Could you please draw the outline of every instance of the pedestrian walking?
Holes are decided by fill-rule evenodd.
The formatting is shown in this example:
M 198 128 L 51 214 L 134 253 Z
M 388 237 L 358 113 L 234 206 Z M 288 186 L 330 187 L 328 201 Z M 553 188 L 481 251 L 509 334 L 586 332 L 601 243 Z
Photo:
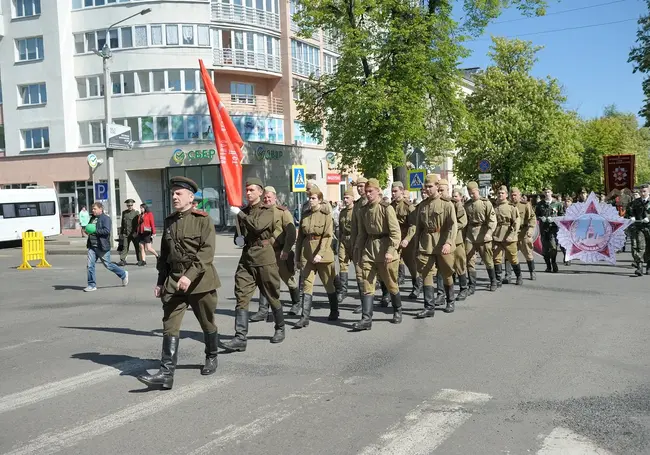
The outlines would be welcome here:
M 147 251 L 151 253 L 158 259 L 158 254 L 153 246 L 153 238 L 156 234 L 154 215 L 146 204 L 141 204 L 140 208 L 141 212 L 138 217 L 137 226 L 137 234 L 139 246 L 140 257 L 139 266 L 146 266 L 146 253 Z
M 493 206 L 489 200 L 480 196 L 477 182 L 470 181 L 467 185 L 467 189 L 470 195 L 470 199 L 466 202 L 464 206 L 468 222 L 466 233 L 467 263 L 469 282 L 469 294 L 472 295 L 475 291 L 477 275 L 476 270 L 476 261 L 475 256 L 477 252 L 486 268 L 490 281 L 489 291 L 497 291 L 497 284 L 494 266 L 492 248 L 492 237 L 497 221 Z
M 521 274 L 521 269 L 519 264 L 517 246 L 518 234 L 520 227 L 520 218 L 518 209 L 508 201 L 508 188 L 502 185 L 497 192 L 497 202 L 494 208 L 497 221 L 497 225 L 493 234 L 493 256 L 497 283 L 497 287 L 502 287 L 502 265 L 504 255 L 507 263 L 511 265 L 516 277 L 516 285 L 523 285 L 523 280 Z
M 405 194 L 406 194 L 403 183 L 399 181 L 394 181 L 391 187 L 392 199 L 391 204 L 395 211 L 400 226 L 401 240 L 399 248 L 400 258 L 400 263 L 398 271 L 398 285 L 402 284 L 405 280 L 406 267 L 408 268 L 411 278 L 412 288 L 409 298 L 413 299 L 417 299 L 422 291 L 422 278 L 418 275 L 416 256 L 417 242 L 412 240 L 416 232 L 415 219 L 415 206 L 406 199 Z

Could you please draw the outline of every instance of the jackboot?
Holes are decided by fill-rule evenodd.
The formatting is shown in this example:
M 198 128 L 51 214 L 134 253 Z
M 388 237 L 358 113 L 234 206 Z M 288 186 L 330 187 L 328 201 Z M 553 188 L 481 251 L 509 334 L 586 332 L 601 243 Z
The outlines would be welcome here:
M 552 268 L 552 273 L 558 273 L 559 270 L 558 267 L 556 260 L 556 255 L 552 255 L 550 259 Z
M 465 301 L 468 296 L 468 285 L 467 276 L 464 274 L 458 276 L 459 286 L 460 287 L 458 295 L 456 296 L 456 300 L 459 301 Z
M 339 317 L 338 301 L 338 297 L 336 293 L 331 293 L 333 294 L 328 294 L 329 303 L 330 307 L 330 313 L 328 317 L 329 322 L 330 321 L 337 321 Z
M 498 287 L 496 278 L 495 269 L 491 268 L 488 268 L 487 271 L 490 281 L 489 290 L 492 292 L 496 291 Z
M 147 374 L 140 375 L 136 378 L 144 384 L 151 388 L 167 389 L 172 389 L 175 369 L 177 364 L 179 337 L 164 335 L 163 340 L 161 358 L 161 364 L 158 372 L 151 375 Z
M 254 314 L 249 318 L 250 322 L 257 322 L 264 321 L 269 313 L 269 302 L 264 295 L 260 293 L 259 300 L 259 305 L 258 312 Z
M 342 272 L 338 275 L 340 275 L 340 279 L 341 285 L 340 291 L 337 296 L 338 303 L 340 303 L 347 297 L 348 285 L 348 273 L 346 272 Z
M 361 285 L 358 280 L 357 283 L 357 287 L 359 295 L 359 298 L 362 304 L 358 306 L 353 310 L 353 314 L 358 314 L 362 313 L 364 295 L 363 294 L 361 291 Z M 374 297 L 373 295 L 373 299 L 374 301 Z
M 300 311 L 300 292 L 299 288 L 289 288 L 290 297 L 292 302 L 291 310 L 287 313 L 290 315 L 298 315 Z
M 373 309 L 374 297 L 373 295 L 364 295 L 362 302 L 362 320 L 359 322 L 353 324 L 353 329 L 358 331 L 367 330 L 371 330 L 372 324 Z
M 548 273 L 552 272 L 552 268 L 550 256 L 546 255 L 545 254 L 544 258 L 546 265 L 546 267 L 545 272 Z
M 400 264 L 398 268 L 398 286 L 401 286 L 405 284 L 405 274 L 406 270 L 405 264 Z
M 535 263 L 535 262 L 531 260 L 532 261 L 527 261 L 528 271 L 529 269 L 530 279 L 531 281 L 535 281 L 536 280 Z
M 421 277 L 417 276 L 418 277 L 412 278 L 412 287 L 413 285 L 412 291 L 407 298 L 412 299 L 418 299 L 422 291 L 422 289 L 423 281 Z
M 495 264 L 494 267 L 494 275 L 496 283 L 496 287 L 498 288 L 502 287 L 502 281 L 501 277 L 502 273 L 502 265 L 500 264 Z
M 391 294 L 391 301 L 393 308 L 394 313 L 392 318 L 391 323 L 396 324 L 400 324 L 402 321 L 402 308 L 401 295 L 399 292 L 396 294 Z
M 337 295 L 341 293 L 342 291 L 342 284 L 341 279 L 339 275 L 335 275 L 334 278 L 334 282 L 335 292 Z
M 472 295 L 475 293 L 475 289 L 477 280 L 477 274 L 475 270 L 474 271 L 468 272 L 468 279 L 469 283 L 468 288 L 468 295 Z
M 247 345 L 247 341 L 248 325 L 249 321 L 248 316 L 248 311 L 243 309 L 235 309 L 235 335 L 232 340 L 220 344 L 225 350 L 235 352 L 245 352 Z
M 434 304 L 435 288 L 432 286 L 423 285 L 424 303 L 424 309 L 415 316 L 419 319 L 433 317 L 435 316 L 435 306 Z
M 512 265 L 509 261 L 505 261 L 505 272 L 504 277 L 502 281 L 502 284 L 509 284 L 512 275 L 513 267 L 512 269 Z
M 443 281 L 442 276 L 439 272 L 436 276 L 436 294 L 434 306 L 441 306 L 445 304 L 444 284 Z
M 640 262 L 636 264 L 636 268 L 635 273 L 636 276 L 643 276 L 643 264 Z
M 216 371 L 218 364 L 217 358 L 218 354 L 218 332 L 214 331 L 216 332 L 210 333 L 204 333 L 205 351 L 206 357 L 205 364 L 201 370 L 201 375 L 211 375 Z
M 275 344 L 283 342 L 285 338 L 285 324 L 284 320 L 283 309 L 281 305 L 279 305 L 278 308 L 271 308 L 275 321 L 274 334 L 271 338 L 269 342 Z
M 521 269 L 520 264 L 517 264 L 512 266 L 514 272 L 516 277 L 516 285 L 523 285 L 523 279 L 521 273 Z
M 309 320 L 312 307 L 312 302 L 313 296 L 309 294 L 303 294 L 302 311 L 302 315 L 299 321 L 295 324 L 294 328 L 298 329 L 309 326 Z
M 380 302 L 380 307 L 384 308 L 388 307 L 390 303 L 390 294 L 387 287 L 384 283 L 380 281 L 380 285 L 382 294 Z
M 446 306 L 444 310 L 445 313 L 453 313 L 455 310 L 455 302 L 454 289 L 453 285 L 449 286 L 445 286 L 446 302 Z

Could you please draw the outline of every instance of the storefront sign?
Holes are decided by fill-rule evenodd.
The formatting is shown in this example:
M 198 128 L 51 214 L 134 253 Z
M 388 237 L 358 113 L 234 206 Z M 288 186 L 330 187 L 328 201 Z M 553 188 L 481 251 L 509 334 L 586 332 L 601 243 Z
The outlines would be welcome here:
M 172 158 L 175 163 L 180 165 L 186 162 L 199 161 L 211 161 L 216 154 L 216 149 L 191 150 L 186 152 L 182 149 L 176 149 L 173 153 Z
M 326 182 L 329 184 L 339 184 L 341 181 L 341 174 L 329 173 L 326 176 Z
M 95 169 L 98 165 L 98 159 L 96 155 L 94 154 L 89 154 L 87 157 L 87 162 L 91 169 Z
M 284 152 L 282 149 L 270 148 L 260 145 L 255 150 L 255 157 L 258 161 L 269 160 L 279 160 L 283 158 Z

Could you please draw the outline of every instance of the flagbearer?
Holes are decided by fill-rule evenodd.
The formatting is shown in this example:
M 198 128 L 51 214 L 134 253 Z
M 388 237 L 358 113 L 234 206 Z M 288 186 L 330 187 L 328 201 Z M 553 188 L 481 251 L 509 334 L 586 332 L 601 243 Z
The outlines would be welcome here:
M 497 203 L 495 207 L 495 211 L 497 223 L 493 236 L 493 254 L 497 287 L 501 287 L 502 283 L 502 264 L 504 253 L 506 261 L 511 264 L 516 277 L 516 285 L 522 285 L 523 284 L 517 251 L 517 237 L 520 227 L 519 212 L 515 206 L 510 204 L 508 200 L 508 190 L 506 186 L 501 186 L 498 191 L 497 196 Z

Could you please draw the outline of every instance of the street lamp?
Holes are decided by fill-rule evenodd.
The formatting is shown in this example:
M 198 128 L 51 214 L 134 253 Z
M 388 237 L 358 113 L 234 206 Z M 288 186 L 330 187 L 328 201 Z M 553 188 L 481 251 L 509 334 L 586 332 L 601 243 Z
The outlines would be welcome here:
M 112 81 L 110 75 L 110 59 L 112 56 L 110 45 L 110 31 L 116 26 L 134 17 L 141 15 L 145 15 L 151 12 L 151 8 L 146 8 L 109 26 L 106 31 L 104 46 L 101 51 L 94 51 L 103 61 L 104 87 L 104 131 L 106 150 L 106 156 L 108 167 L 109 213 L 113 219 L 111 231 L 111 236 L 114 241 L 117 237 L 117 206 L 115 186 L 115 178 L 113 150 L 108 147 L 108 125 L 112 122 L 111 111 Z

